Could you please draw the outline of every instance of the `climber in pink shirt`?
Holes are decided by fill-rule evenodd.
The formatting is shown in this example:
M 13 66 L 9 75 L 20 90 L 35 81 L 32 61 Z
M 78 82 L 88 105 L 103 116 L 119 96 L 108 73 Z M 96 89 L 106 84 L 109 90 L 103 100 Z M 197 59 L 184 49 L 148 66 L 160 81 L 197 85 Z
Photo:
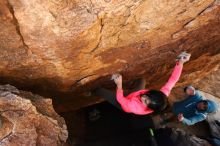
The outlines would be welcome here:
M 187 53 L 183 52 L 183 53 L 179 55 L 174 69 L 167 83 L 159 90 L 150 90 L 144 89 L 145 87 L 145 80 L 143 79 L 139 80 L 139 84 L 135 90 L 125 97 L 124 94 L 122 86 L 122 76 L 119 74 L 115 74 L 113 75 L 113 79 L 117 86 L 116 97 L 114 93 L 104 88 L 97 88 L 94 93 L 99 96 L 103 97 L 112 104 L 122 110 L 128 113 L 131 113 L 139 115 L 146 115 L 155 112 L 159 112 L 165 109 L 167 105 L 167 98 L 169 95 L 172 89 L 175 85 L 179 79 L 182 71 L 183 65 L 185 62 L 189 61 L 191 55 Z

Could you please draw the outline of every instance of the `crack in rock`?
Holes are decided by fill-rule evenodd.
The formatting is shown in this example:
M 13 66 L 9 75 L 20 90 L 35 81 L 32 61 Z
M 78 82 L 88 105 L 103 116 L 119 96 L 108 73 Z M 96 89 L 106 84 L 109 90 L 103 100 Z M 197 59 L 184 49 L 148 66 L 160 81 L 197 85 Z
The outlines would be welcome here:
M 90 52 L 91 53 L 95 52 L 100 46 L 102 39 L 102 34 L 104 25 L 103 20 L 103 18 L 100 18 L 100 25 L 101 29 L 100 27 L 100 33 L 99 31 L 100 35 L 99 40 L 97 44 Z
M 9 3 L 11 2 L 7 1 L 7 5 L 11 14 L 12 14 L 13 20 L 12 21 L 15 26 L 17 34 L 19 35 L 24 46 L 24 47 L 29 48 L 27 44 L 25 42 L 23 37 L 21 33 L 20 27 L 17 19 L 15 15 L 15 12 L 13 6 Z
M 1 139 L 0 138 L 0 142 L 1 144 L 3 140 L 9 137 L 14 133 L 12 132 L 10 132 L 10 133 Z
M 95 76 L 95 74 L 90 74 L 92 75 L 88 75 L 81 78 L 77 80 L 76 81 L 73 85 L 74 86 L 78 86 L 84 84 L 84 81 L 85 83 L 87 79 L 92 76 Z
M 171 35 L 172 38 L 176 38 L 174 37 L 179 33 L 185 29 L 183 28 L 186 28 L 189 24 L 190 26 L 190 22 L 191 24 L 195 19 L 196 21 L 196 18 L 203 14 L 206 10 L 214 6 L 214 5 L 216 1 L 217 0 L 215 0 L 203 9 L 194 17 L 189 20 L 185 23 L 183 25 L 181 29 L 175 32 Z
M 208 9 L 211 7 L 213 7 L 213 6 L 215 2 L 215 0 L 211 3 L 197 14 L 195 17 L 188 21 L 183 25 L 183 27 L 187 27 L 187 25 L 188 25 L 193 21 L 199 16 L 203 14 L 201 13 L 203 13 Z

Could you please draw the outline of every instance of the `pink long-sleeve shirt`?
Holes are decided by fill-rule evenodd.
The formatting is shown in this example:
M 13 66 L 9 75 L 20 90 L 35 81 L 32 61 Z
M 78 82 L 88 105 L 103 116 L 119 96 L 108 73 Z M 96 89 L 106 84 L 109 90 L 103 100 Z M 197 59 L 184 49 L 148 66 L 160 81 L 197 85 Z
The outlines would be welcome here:
M 137 91 L 132 93 L 125 97 L 124 98 L 123 91 L 124 90 L 118 89 L 117 90 L 116 97 L 123 110 L 128 113 L 133 113 L 139 115 L 144 115 L 149 114 L 153 112 L 153 110 L 149 108 L 145 105 L 142 103 L 140 95 L 141 95 L 148 92 L 149 90 L 146 89 Z M 183 65 L 179 63 L 176 63 L 176 65 L 168 81 L 160 90 L 162 92 L 167 96 L 169 96 L 170 92 L 175 85 L 176 83 L 179 79 L 182 71 Z

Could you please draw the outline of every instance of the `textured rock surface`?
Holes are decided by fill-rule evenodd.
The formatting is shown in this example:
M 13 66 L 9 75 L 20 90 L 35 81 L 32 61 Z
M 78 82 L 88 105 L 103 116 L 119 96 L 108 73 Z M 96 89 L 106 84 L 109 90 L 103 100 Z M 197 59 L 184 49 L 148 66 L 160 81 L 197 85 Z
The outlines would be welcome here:
M 216 70 L 218 71 L 213 72 L 201 80 L 199 82 L 195 83 L 196 87 L 197 87 L 205 92 L 209 93 L 216 97 L 216 98 L 220 98 L 220 89 L 219 91 L 220 87 L 220 69 Z
M 64 119 L 59 116 L 54 110 L 52 106 L 52 102 L 51 99 L 45 99 L 40 96 L 29 93 L 31 92 L 18 91 L 15 87 L 8 85 L 0 85 L 0 108 L 1 116 L 3 120 L 3 126 L 0 130 L 0 146 L 16 146 L 20 145 L 29 146 L 33 146 L 37 145 L 42 146 L 58 146 L 63 145 L 67 138 L 68 134 L 66 127 Z
M 142 75 L 147 76 L 148 86 L 159 87 L 167 78 L 170 71 L 174 64 L 174 57 L 184 49 L 192 53 L 192 59 L 185 67 L 184 72 L 179 85 L 193 81 L 191 80 L 199 79 L 206 75 L 215 68 L 219 61 L 220 45 L 220 9 L 219 0 L 190 0 L 186 1 L 176 0 L 109 0 L 72 0 L 0 0 L 0 75 L 2 83 L 10 83 L 20 88 L 31 90 L 40 94 L 60 98 L 55 102 L 59 105 L 69 104 L 70 109 L 62 107 L 58 108 L 61 110 L 71 110 L 72 107 L 89 105 L 94 102 L 98 102 L 98 98 L 85 98 L 76 92 L 93 87 L 108 80 L 109 75 L 115 72 L 120 72 L 125 75 L 125 80 L 132 79 Z M 68 97 L 67 100 L 60 97 Z M 86 85 L 87 88 L 81 88 Z

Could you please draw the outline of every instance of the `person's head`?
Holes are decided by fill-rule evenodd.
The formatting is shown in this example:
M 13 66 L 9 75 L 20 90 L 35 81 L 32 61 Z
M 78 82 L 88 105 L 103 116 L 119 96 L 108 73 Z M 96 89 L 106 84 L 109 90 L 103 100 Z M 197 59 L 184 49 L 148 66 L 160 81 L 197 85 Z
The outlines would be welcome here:
M 142 103 L 149 107 L 151 109 L 157 112 L 157 111 L 161 111 L 165 109 L 168 103 L 166 95 L 162 92 L 157 90 L 151 90 L 146 93 L 141 95 L 141 99 Z
M 208 107 L 208 102 L 205 100 L 203 100 L 197 103 L 197 109 L 201 111 L 207 111 Z
M 188 95 L 195 95 L 196 90 L 193 86 L 189 85 L 190 86 L 186 86 L 184 89 L 184 92 Z
M 217 111 L 218 110 L 218 106 L 214 101 L 208 100 L 204 100 L 200 101 L 197 105 L 197 109 L 203 111 L 210 113 L 213 113 Z

